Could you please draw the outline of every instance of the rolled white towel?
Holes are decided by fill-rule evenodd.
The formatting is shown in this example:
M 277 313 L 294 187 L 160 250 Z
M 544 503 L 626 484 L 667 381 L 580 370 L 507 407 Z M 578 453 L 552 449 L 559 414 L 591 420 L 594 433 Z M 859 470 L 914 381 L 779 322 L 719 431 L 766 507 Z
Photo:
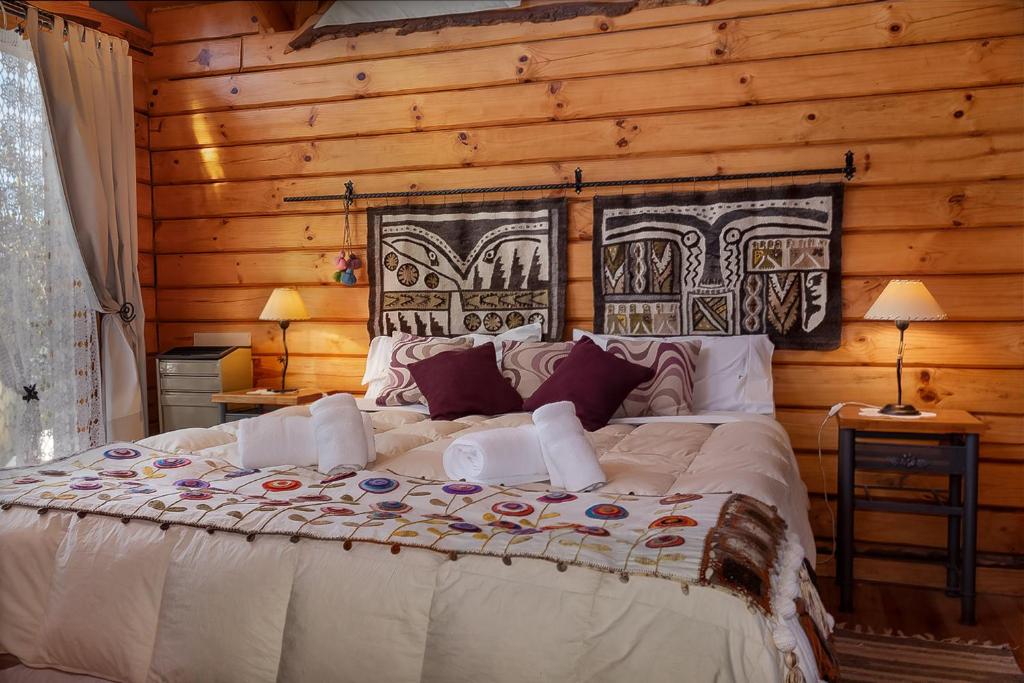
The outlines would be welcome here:
M 533 412 L 533 420 L 541 445 L 543 458 L 549 474 L 552 486 L 571 491 L 587 491 L 597 489 L 608 481 L 600 465 L 595 451 L 586 436 L 585 430 L 576 415 L 574 404 L 565 401 L 543 405 Z
M 375 460 L 376 453 L 373 444 L 372 425 L 368 434 L 363 415 L 358 409 L 354 398 L 349 394 L 336 394 L 319 399 L 310 405 L 310 411 L 317 454 L 317 470 L 326 475 L 341 469 L 360 470 L 365 468 L 368 462 Z
M 536 429 L 527 426 L 503 428 L 476 432 L 456 438 L 443 453 L 443 464 L 448 478 L 456 480 L 464 479 L 475 483 L 516 485 L 524 483 L 546 481 L 548 477 Z
M 369 413 L 361 412 L 364 429 L 364 434 L 367 446 L 367 464 L 373 464 L 376 460 L 375 432 L 372 420 L 372 415 Z
M 260 468 L 284 465 L 307 466 L 315 465 L 318 458 L 317 444 L 314 436 L 311 418 L 303 415 L 287 414 L 278 415 L 276 411 L 267 414 L 239 421 L 237 431 L 238 449 L 242 468 Z

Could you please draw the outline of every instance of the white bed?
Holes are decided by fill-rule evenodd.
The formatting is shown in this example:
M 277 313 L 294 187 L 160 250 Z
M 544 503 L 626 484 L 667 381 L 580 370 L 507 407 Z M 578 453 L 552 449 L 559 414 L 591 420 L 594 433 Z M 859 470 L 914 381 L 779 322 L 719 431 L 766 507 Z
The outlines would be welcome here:
M 789 527 L 772 588 L 772 614 L 767 616 L 746 601 L 714 587 L 645 576 L 624 577 L 573 564 L 556 569 L 546 560 L 517 558 L 510 566 L 497 557 L 465 555 L 454 561 L 444 554 L 405 546 L 397 556 L 387 545 L 309 540 L 270 535 L 249 543 L 243 534 L 208 533 L 200 528 L 97 515 L 59 511 L 56 499 L 47 515 L 19 502 L 0 513 L 0 651 L 16 655 L 25 665 L 86 674 L 110 681 L 539 681 L 818 680 L 814 651 L 793 605 L 799 597 L 825 633 L 832 628 L 800 563 L 814 560 L 814 544 L 807 517 L 807 499 L 785 431 L 772 418 L 734 414 L 653 419 L 642 425 L 612 424 L 590 435 L 610 480 L 601 494 L 744 493 L 776 508 Z M 442 479 L 441 452 L 459 432 L 528 423 L 526 414 L 438 422 L 411 410 L 391 410 L 374 413 L 379 472 Z M 222 469 L 239 463 L 233 423 L 206 430 L 184 430 L 143 440 L 140 445 Z M 0 502 L 15 500 L 10 478 L 19 472 L 0 472 Z M 0 680 L 26 680 L 23 666 L 0 673 Z M 311 481 L 323 478 L 313 471 L 290 470 L 288 476 Z

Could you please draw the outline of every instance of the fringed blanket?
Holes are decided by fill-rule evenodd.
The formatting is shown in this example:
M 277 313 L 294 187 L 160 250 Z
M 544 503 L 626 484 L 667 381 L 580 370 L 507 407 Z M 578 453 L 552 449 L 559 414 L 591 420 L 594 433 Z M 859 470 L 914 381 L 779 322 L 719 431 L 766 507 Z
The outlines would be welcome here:
M 32 506 L 44 514 L 48 509 L 116 517 L 126 524 L 135 519 L 243 534 L 253 541 L 261 534 L 287 535 L 295 542 L 302 538 L 386 544 L 397 554 L 403 546 L 427 549 L 452 555 L 473 554 L 504 558 L 525 557 L 553 561 L 562 571 L 569 563 L 620 574 L 626 581 L 631 574 L 653 575 L 685 583 L 715 585 L 739 594 L 770 613 L 770 577 L 786 527 L 775 511 L 746 495 L 677 493 L 664 497 L 536 492 L 458 482 L 439 482 L 375 472 L 351 472 L 320 479 L 305 468 L 241 469 L 213 460 L 172 457 L 130 443 L 88 451 L 55 469 L 40 467 L 6 471 L 0 478 L 0 506 Z

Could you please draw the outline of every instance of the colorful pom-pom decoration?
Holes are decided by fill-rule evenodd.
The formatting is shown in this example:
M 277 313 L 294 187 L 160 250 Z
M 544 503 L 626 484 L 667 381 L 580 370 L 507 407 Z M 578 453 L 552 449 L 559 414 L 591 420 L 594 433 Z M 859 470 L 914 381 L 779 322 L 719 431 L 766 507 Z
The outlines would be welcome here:
M 334 264 L 337 270 L 343 271 L 349 269 L 349 262 L 344 255 L 340 255 L 335 258 Z
M 351 269 L 346 270 L 341 273 L 340 282 L 341 284 L 349 286 L 355 285 L 357 281 L 356 277 L 354 273 Z
M 361 259 L 358 255 L 354 253 L 350 253 L 348 257 L 348 265 L 351 269 L 356 270 L 360 269 L 362 267 L 362 263 Z

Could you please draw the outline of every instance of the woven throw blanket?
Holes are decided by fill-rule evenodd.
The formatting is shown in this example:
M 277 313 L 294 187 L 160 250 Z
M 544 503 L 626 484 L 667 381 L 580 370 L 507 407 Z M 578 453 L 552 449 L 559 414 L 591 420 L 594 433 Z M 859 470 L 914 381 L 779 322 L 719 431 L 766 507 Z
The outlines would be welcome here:
M 594 203 L 593 277 L 596 333 L 642 336 L 768 334 L 778 348 L 827 350 L 839 347 L 841 330 L 841 230 L 843 185 L 839 183 L 672 194 L 596 197 Z
M 0 509 L 24 505 L 57 515 L 57 511 L 107 515 L 131 524 L 138 520 L 242 534 L 253 540 L 268 534 L 348 543 L 367 542 L 391 545 L 396 553 L 403 547 L 421 548 L 453 555 L 466 554 L 543 559 L 556 563 L 562 571 L 569 564 L 620 574 L 656 576 L 680 582 L 716 587 L 741 596 L 767 614 L 772 612 L 772 577 L 778 574 L 779 554 L 786 535 L 785 522 L 769 507 L 750 497 L 727 493 L 699 494 L 675 493 L 662 497 L 536 491 L 419 479 L 378 472 L 346 473 L 325 478 L 309 468 L 240 469 L 224 460 L 165 454 L 132 444 L 117 444 L 95 449 L 49 465 L 0 471 Z
M 368 209 L 368 256 L 370 291 L 368 330 L 371 336 L 389 335 L 396 330 L 421 336 L 454 336 L 469 333 L 497 334 L 528 323 L 541 323 L 547 340 L 561 340 L 563 333 L 567 272 L 566 268 L 567 212 L 565 199 L 551 199 L 422 206 L 382 207 Z

